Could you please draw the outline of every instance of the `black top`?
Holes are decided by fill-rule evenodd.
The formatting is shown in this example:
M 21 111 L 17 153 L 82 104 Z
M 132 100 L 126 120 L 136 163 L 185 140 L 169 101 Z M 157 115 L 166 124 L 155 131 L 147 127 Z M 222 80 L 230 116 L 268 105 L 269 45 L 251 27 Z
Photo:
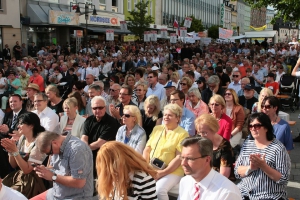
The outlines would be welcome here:
M 202 96 L 202 100 L 207 104 L 208 104 L 210 99 L 212 96 L 212 91 L 208 88 L 207 88 L 203 90 L 201 96 Z M 224 95 L 224 91 L 222 87 L 219 87 L 219 91 L 218 89 L 217 94 L 221 95 L 222 96 Z
M 219 78 L 221 79 L 222 86 L 226 86 L 226 83 L 229 82 L 230 83 L 231 82 L 229 76 L 227 74 L 223 73 L 222 73 L 221 77 L 219 74 Z
M 95 116 L 94 115 L 90 116 L 85 120 L 83 128 L 83 135 L 89 136 L 88 137 L 88 144 L 95 142 L 99 139 L 110 141 L 115 140 L 117 132 L 120 126 L 120 124 L 112 117 L 106 113 L 105 114 L 99 122 L 97 121 Z M 95 162 L 98 150 L 98 149 L 92 151 L 93 155 L 94 169 L 94 176 L 95 174 Z
M 243 106 L 245 108 L 249 109 L 250 111 L 251 112 L 253 104 L 256 102 L 258 102 L 258 99 L 253 96 L 251 99 L 246 99 L 244 95 L 242 96 L 237 97 L 239 98 L 239 104 Z
M 141 110 L 142 120 L 142 127 L 143 127 L 145 131 L 147 136 L 147 141 L 149 138 L 150 134 L 151 134 L 153 129 L 156 125 L 156 121 L 154 121 L 153 122 L 152 117 L 147 117 L 145 113 L 145 110 Z M 158 115 L 158 119 L 162 118 L 163 116 L 162 112 L 160 111 Z
M 123 110 L 124 108 L 122 103 L 119 104 L 115 107 L 118 108 L 119 108 L 119 113 L 122 118 L 123 114 Z M 130 100 L 129 104 L 127 105 L 133 105 L 138 106 L 135 104 Z
M 52 107 L 50 100 L 48 103 L 48 107 L 52 109 L 54 112 L 55 110 L 55 112 L 59 117 L 59 113 L 64 112 L 63 107 L 63 102 L 65 101 L 61 100 L 59 103 L 53 106 Z
M 5 114 L 3 121 L 3 124 L 6 124 L 9 128 L 9 133 L 12 133 L 12 131 L 17 129 L 18 125 L 18 120 L 17 122 L 14 127 L 11 127 L 13 119 L 13 111 L 9 111 L 11 112 Z M 18 119 L 19 119 L 20 115 L 25 113 L 27 112 L 26 109 L 22 108 L 18 115 Z

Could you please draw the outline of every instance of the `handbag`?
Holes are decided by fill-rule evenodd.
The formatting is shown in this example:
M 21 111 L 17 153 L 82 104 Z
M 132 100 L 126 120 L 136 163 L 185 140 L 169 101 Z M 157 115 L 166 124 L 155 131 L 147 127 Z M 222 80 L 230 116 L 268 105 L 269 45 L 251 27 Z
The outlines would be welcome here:
M 161 137 L 163 132 L 166 129 L 163 129 L 158 140 L 154 150 L 152 154 L 152 158 L 150 159 L 150 163 L 152 167 L 156 169 L 161 170 L 165 169 L 167 166 L 167 164 L 163 161 L 157 158 L 153 157 L 154 154 L 156 149 Z

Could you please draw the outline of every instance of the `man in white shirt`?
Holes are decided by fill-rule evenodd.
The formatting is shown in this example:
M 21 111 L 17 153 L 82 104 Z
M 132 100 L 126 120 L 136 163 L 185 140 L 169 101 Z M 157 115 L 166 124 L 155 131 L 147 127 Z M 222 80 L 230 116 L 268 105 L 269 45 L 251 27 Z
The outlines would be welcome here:
M 181 179 L 179 187 L 179 200 L 195 199 L 202 200 L 210 199 L 217 200 L 238 200 L 242 199 L 241 194 L 237 186 L 227 178 L 212 169 L 213 151 L 213 145 L 211 141 L 207 139 L 198 137 L 191 137 L 183 140 L 181 144 L 183 146 L 180 158 L 182 167 L 186 176 Z
M 88 90 L 90 85 L 94 84 L 94 79 L 95 79 L 94 75 L 90 74 L 86 76 L 86 85 L 83 90 L 86 96 L 88 96 Z
M 241 88 L 241 75 L 239 71 L 234 71 L 232 77 L 232 82 L 228 85 L 228 89 L 232 89 L 236 91 L 236 94 Z
M 92 74 L 93 74 L 93 71 L 91 67 L 88 67 L 87 60 L 87 62 L 82 62 L 82 66 L 80 78 L 81 81 L 85 81 L 87 76 L 87 75 Z
M 158 76 L 157 72 L 153 71 L 150 71 L 147 78 L 150 86 L 147 91 L 146 96 L 147 97 L 151 95 L 156 95 L 159 99 L 160 100 L 164 99 L 166 96 L 166 92 L 164 86 L 159 83 L 158 82 Z
M 2 180 L 0 177 L 0 199 L 3 200 L 28 200 L 24 195 L 17 191 L 6 186 L 2 184 Z
M 45 93 L 38 93 L 34 95 L 34 106 L 36 110 L 32 111 L 34 113 L 38 115 L 39 116 L 41 125 L 48 131 L 54 132 L 58 130 L 59 124 L 59 118 L 57 114 L 50 108 L 47 106 L 48 100 L 48 98 Z

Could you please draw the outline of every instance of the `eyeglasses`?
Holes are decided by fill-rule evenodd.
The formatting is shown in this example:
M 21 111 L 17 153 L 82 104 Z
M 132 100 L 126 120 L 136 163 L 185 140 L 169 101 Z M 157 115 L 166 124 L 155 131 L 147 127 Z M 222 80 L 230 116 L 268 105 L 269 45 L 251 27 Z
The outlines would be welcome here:
M 115 89 L 108 89 L 113 92 L 114 92 L 118 90 L 118 89 L 113 90 Z
M 221 104 L 216 103 L 213 103 L 209 105 L 212 106 L 216 106 L 216 107 L 220 105 Z
M 184 86 L 188 84 L 186 83 L 184 83 L 180 82 L 180 85 L 184 85 Z
M 45 154 L 48 155 L 48 156 L 53 154 L 52 143 L 53 139 L 50 143 L 50 152 L 48 153 Z
M 139 92 L 144 90 L 140 89 L 137 89 L 134 91 L 139 91 Z
M 149 76 L 146 78 L 150 79 L 154 77 L 153 76 Z
M 225 93 L 224 96 L 231 96 L 233 94 L 229 93 Z
M 239 75 L 234 75 L 231 77 L 239 77 Z
M 101 110 L 105 108 L 105 106 L 101 106 L 97 107 L 92 107 L 93 110 Z
M 264 125 L 261 124 L 249 124 L 248 127 L 250 131 L 253 127 L 255 130 L 261 129 L 260 128 Z
M 261 109 L 269 109 L 273 107 L 272 105 L 261 105 Z
M 183 160 L 181 161 L 186 160 L 189 162 L 192 162 L 200 158 L 203 158 L 209 156 L 207 155 L 203 155 L 205 156 L 195 157 L 197 158 L 192 158 L 180 156 L 180 160 Z
M 130 94 L 119 93 L 120 96 L 128 95 Z
M 34 103 L 38 103 L 46 100 L 34 100 Z
M 131 115 L 127 114 L 123 114 L 123 117 L 128 118 L 133 117 Z

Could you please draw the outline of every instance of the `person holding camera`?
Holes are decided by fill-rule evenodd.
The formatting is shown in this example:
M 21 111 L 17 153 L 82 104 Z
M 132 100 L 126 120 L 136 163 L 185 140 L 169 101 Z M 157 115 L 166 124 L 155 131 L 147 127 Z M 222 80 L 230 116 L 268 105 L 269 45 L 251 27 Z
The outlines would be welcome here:
M 181 127 L 179 125 L 182 114 L 182 109 L 179 105 L 175 104 L 169 104 L 164 107 L 163 118 L 163 125 L 159 125 L 155 126 L 143 152 L 143 156 L 146 160 L 151 165 L 156 169 L 157 173 L 156 180 L 156 184 L 157 196 L 159 200 L 168 200 L 168 191 L 176 185 L 180 181 L 184 174 L 182 169 L 180 165 L 181 162 L 180 157 L 182 146 L 180 145 L 183 139 L 189 136 L 188 132 Z

